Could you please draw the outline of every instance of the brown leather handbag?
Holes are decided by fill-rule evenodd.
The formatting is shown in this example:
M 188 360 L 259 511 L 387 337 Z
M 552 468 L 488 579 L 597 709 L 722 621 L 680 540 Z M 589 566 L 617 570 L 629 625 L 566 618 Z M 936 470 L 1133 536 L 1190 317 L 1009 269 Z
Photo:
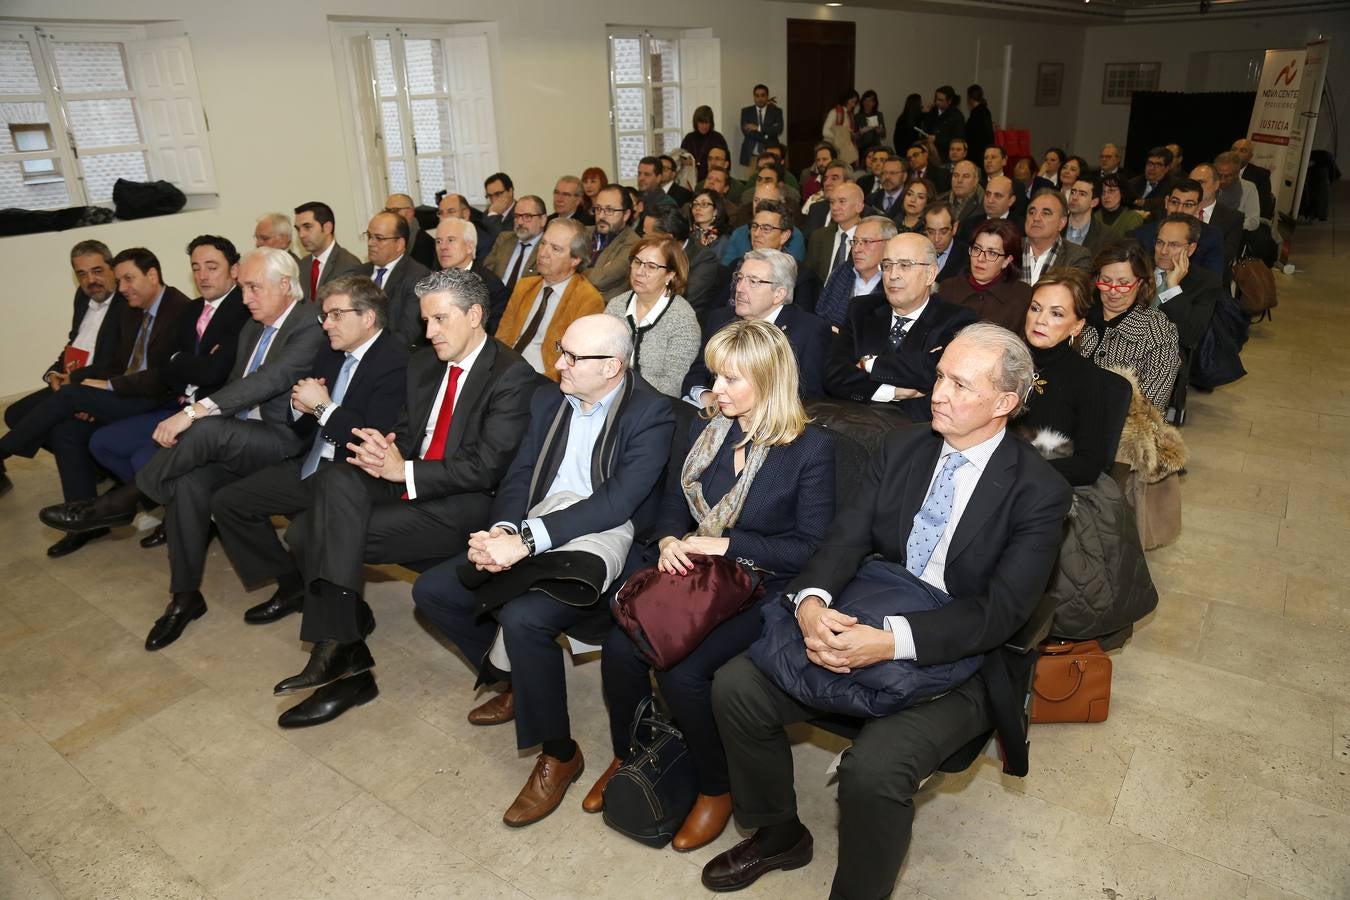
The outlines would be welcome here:
M 1035 670 L 1032 689 L 1030 719 L 1033 724 L 1060 723 L 1092 723 L 1105 721 L 1109 713 L 1112 670 L 1112 662 L 1095 640 L 1076 642 L 1051 641 L 1042 645 Z

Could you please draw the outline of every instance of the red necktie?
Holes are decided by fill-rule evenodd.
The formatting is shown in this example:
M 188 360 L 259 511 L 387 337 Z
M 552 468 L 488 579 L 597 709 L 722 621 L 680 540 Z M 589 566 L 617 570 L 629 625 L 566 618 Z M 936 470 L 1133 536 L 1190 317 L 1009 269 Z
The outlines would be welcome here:
M 313 300 L 317 294 L 317 289 L 320 272 L 320 263 L 317 257 L 312 260 L 310 276 L 310 299 Z
M 460 367 L 451 365 L 449 374 L 431 440 L 426 452 L 422 457 L 423 460 L 432 461 L 443 459 L 450 425 L 452 420 L 456 386 L 462 371 Z M 405 490 L 402 495 L 402 499 L 409 500 L 409 493 Z

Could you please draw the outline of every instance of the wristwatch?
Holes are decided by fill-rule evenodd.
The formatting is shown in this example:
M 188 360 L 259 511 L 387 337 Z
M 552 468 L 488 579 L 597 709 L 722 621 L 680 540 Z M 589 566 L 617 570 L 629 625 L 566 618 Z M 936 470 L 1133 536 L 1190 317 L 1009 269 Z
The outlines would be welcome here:
M 324 414 L 329 404 L 319 403 L 313 407 L 313 413 L 316 419 L 321 421 Z
M 536 552 L 536 544 L 530 528 L 528 524 L 522 524 L 519 534 L 526 548 L 528 555 L 533 556 Z
M 183 412 L 190 421 L 194 421 L 199 417 L 195 410 L 195 403 L 191 403 L 184 407 Z

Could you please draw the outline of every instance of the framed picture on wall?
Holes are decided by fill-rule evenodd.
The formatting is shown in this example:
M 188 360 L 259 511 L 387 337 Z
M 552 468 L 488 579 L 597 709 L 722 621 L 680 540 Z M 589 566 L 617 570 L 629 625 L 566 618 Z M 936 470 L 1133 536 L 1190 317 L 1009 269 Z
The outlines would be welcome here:
M 1065 65 L 1061 63 L 1039 63 L 1037 72 L 1035 106 L 1057 106 L 1061 104 Z
M 1155 62 L 1139 63 L 1105 63 L 1101 102 L 1105 104 L 1129 104 L 1133 92 L 1137 90 L 1146 91 L 1157 90 L 1160 78 L 1161 63 Z

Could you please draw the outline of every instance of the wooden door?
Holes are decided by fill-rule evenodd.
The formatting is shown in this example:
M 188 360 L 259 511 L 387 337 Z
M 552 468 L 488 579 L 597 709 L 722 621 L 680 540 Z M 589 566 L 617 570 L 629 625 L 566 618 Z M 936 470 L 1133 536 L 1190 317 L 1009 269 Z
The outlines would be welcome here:
M 821 138 L 821 127 L 826 114 L 835 104 L 840 94 L 854 88 L 855 60 L 855 22 L 833 21 L 789 19 L 787 23 L 788 85 L 785 108 L 789 169 L 796 174 L 811 164 L 813 147 Z

